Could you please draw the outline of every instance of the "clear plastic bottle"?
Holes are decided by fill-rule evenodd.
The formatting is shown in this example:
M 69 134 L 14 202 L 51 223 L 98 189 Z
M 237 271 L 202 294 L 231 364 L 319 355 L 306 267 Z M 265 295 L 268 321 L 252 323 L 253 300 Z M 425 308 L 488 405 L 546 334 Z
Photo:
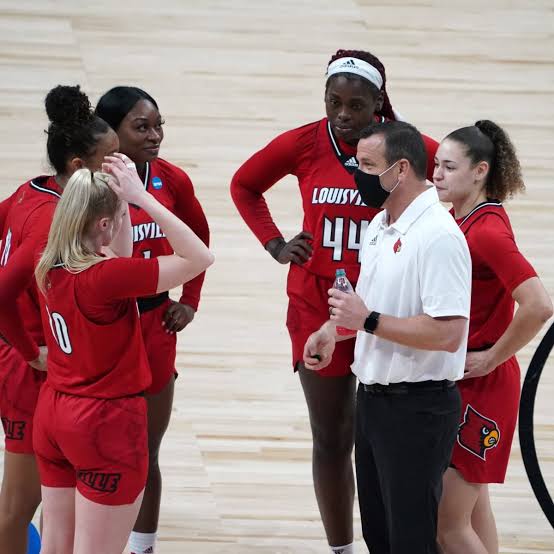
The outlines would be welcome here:
M 346 276 L 346 273 L 344 269 L 336 269 L 336 275 L 335 280 L 333 284 L 333 288 L 349 294 L 355 292 L 353 287 Z M 336 331 L 338 335 L 349 335 L 357 333 L 353 330 L 339 326 L 337 326 Z

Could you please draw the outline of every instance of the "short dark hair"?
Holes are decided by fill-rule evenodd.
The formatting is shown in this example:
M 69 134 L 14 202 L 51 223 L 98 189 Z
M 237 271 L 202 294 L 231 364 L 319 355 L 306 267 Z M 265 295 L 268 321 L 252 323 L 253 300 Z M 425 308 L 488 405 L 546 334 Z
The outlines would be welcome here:
M 385 159 L 391 165 L 403 158 L 408 160 L 413 168 L 416 177 L 420 179 L 426 179 L 427 169 L 427 154 L 424 141 L 419 131 L 412 125 L 408 123 L 400 121 L 386 121 L 384 122 L 374 123 L 363 129 L 359 135 L 360 140 L 368 138 L 374 135 L 382 135 L 385 140 Z
M 153 97 L 143 90 L 137 87 L 129 86 L 116 86 L 105 93 L 98 102 L 96 108 L 95 113 L 110 125 L 116 132 L 121 123 L 126 116 L 140 100 L 146 100 L 152 103 L 156 109 L 159 109 L 157 104 Z

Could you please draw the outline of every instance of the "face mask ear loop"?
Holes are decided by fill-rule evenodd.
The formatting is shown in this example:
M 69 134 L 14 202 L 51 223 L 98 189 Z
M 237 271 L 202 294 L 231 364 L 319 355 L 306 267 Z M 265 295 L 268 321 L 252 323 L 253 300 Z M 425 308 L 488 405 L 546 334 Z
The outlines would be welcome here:
M 379 183 L 382 189 L 386 191 L 386 192 L 390 194 L 396 189 L 400 182 L 398 179 L 397 183 L 394 186 L 390 191 L 387 191 L 382 185 L 380 178 L 383 175 L 399 163 L 400 160 L 398 160 L 388 168 L 378 175 L 379 179 Z

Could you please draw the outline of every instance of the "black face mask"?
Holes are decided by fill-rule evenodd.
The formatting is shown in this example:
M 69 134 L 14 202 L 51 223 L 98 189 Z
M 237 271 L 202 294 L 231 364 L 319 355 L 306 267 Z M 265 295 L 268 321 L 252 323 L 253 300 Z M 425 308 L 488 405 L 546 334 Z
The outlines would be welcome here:
M 381 208 L 384 203 L 390 195 L 393 190 L 398 186 L 398 182 L 389 192 L 382 187 L 380 180 L 380 176 L 387 172 L 395 166 L 397 162 L 380 174 L 369 174 L 365 173 L 359 169 L 356 169 L 354 176 L 355 182 L 361 198 L 364 203 L 368 206 L 377 209 Z

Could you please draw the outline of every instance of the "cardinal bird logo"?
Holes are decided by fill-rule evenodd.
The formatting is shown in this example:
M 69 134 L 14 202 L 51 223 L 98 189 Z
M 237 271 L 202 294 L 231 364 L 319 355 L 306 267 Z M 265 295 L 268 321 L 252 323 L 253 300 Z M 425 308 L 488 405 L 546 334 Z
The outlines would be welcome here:
M 457 438 L 459 444 L 464 448 L 477 456 L 483 460 L 486 460 L 486 451 L 497 446 L 500 440 L 500 431 L 495 421 L 487 418 L 475 410 L 472 406 L 468 404 L 465 413 L 463 423 L 460 425 Z
M 393 250 L 395 254 L 401 251 L 402 245 L 400 238 L 394 243 Z

